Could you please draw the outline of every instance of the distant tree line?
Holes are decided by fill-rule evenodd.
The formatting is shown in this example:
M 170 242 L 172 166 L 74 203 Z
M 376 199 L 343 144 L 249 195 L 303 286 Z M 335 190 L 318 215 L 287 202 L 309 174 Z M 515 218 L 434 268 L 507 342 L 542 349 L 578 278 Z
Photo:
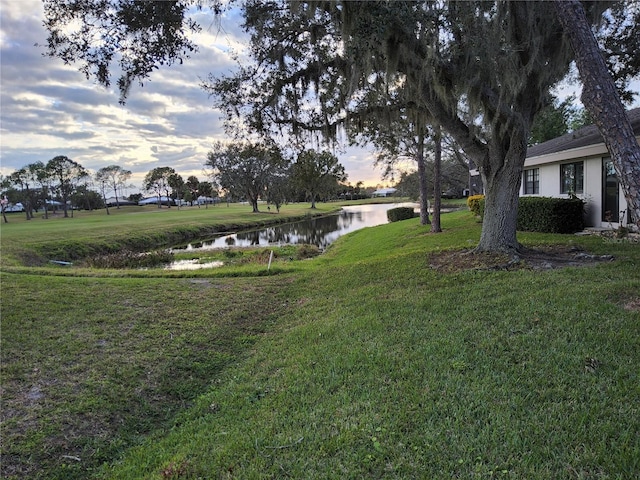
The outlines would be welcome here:
M 329 152 L 303 151 L 294 158 L 286 157 L 274 144 L 237 142 L 228 144 L 216 143 L 204 163 L 210 180 L 202 181 L 192 175 L 185 180 L 172 166 L 157 167 L 148 172 L 143 181 L 142 190 L 153 198 L 158 206 L 207 205 L 220 202 L 248 201 L 254 212 L 258 212 L 258 201 L 265 201 L 279 210 L 281 205 L 288 202 L 309 201 L 314 209 L 316 202 L 336 198 L 359 198 L 366 195 L 361 182 L 353 186 L 345 183 L 347 176 L 337 157 Z M 8 200 L 3 203 L 3 210 L 8 203 L 22 203 L 27 220 L 34 217 L 34 212 L 42 210 L 46 219 L 51 210 L 62 210 L 66 218 L 75 209 L 90 210 L 113 207 L 119 208 L 125 200 L 139 202 L 143 194 L 130 195 L 126 200 L 122 192 L 127 188 L 132 172 L 117 165 L 103 167 L 93 174 L 77 162 L 65 156 L 57 156 L 45 163 L 40 161 L 27 165 L 1 179 L 2 196 Z

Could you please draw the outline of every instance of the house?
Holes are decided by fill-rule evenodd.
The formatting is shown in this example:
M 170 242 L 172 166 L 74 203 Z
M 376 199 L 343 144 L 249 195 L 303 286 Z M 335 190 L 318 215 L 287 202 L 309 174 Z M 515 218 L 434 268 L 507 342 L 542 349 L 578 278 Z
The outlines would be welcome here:
M 396 193 L 397 189 L 393 188 L 381 188 L 383 189 L 378 189 L 373 192 L 372 193 L 372 197 L 388 197 L 392 196 Z
M 162 205 L 175 205 L 175 201 L 172 199 L 162 195 L 159 199 L 156 195 L 155 197 L 150 197 L 143 199 L 138 202 L 138 205 L 142 206 L 147 205 L 156 205 L 159 203 Z
M 6 203 L 4 206 L 4 212 L 8 213 L 13 212 L 24 212 L 24 207 L 22 203 L 18 202 L 14 204 L 10 203 Z
M 136 205 L 139 203 L 128 200 L 121 198 L 116 199 L 116 197 L 109 197 L 105 199 L 105 205 L 109 207 L 120 205 L 118 206 L 127 206 Z M 157 202 L 157 197 L 156 199 L 156 204 Z
M 585 224 L 592 227 L 605 228 L 614 228 L 631 223 L 625 199 L 608 151 L 598 128 L 593 124 L 575 131 L 529 148 L 525 161 L 520 196 L 567 197 L 574 194 L 586 202 Z M 627 112 L 637 138 L 640 143 L 640 107 Z

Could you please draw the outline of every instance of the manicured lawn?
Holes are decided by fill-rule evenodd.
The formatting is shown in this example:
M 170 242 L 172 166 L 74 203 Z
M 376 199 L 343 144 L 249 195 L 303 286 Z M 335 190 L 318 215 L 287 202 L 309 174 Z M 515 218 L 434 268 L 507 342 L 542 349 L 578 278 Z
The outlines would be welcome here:
M 443 234 L 432 235 L 414 219 L 359 231 L 338 240 L 323 256 L 288 264 L 264 276 L 183 272 L 180 279 L 160 271 L 147 273 L 148 278 L 113 277 L 101 272 L 46 269 L 38 276 L 14 267 L 2 273 L 3 472 L 22 478 L 519 478 L 636 478 L 640 470 L 640 245 L 591 237 L 531 234 L 519 235 L 525 245 L 567 244 L 585 248 L 593 254 L 613 254 L 616 260 L 591 266 L 544 271 L 490 271 L 475 268 L 445 274 L 430 267 L 434 255 L 444 250 L 470 248 L 478 241 L 480 227 L 467 211 L 443 215 Z

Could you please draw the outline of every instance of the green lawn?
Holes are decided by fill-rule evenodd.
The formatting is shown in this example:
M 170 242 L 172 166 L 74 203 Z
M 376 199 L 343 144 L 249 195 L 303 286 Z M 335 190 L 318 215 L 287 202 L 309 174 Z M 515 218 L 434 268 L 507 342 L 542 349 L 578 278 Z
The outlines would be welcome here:
M 22 478 L 318 478 L 420 478 L 617 479 L 638 478 L 640 466 L 640 245 L 571 235 L 520 234 L 524 245 L 571 244 L 597 254 L 613 254 L 616 260 L 591 266 L 544 271 L 492 271 L 473 269 L 444 274 L 430 267 L 430 257 L 445 249 L 470 249 L 479 239 L 480 227 L 467 211 L 442 215 L 444 233 L 433 235 L 415 219 L 359 231 L 338 240 L 325 254 L 310 260 L 282 262 L 267 275 L 256 276 L 256 270 L 183 272 L 179 275 L 150 270 L 144 278 L 95 270 L 17 267 L 12 259 L 2 273 L 2 402 L 3 476 Z M 115 221 L 113 229 L 121 236 L 127 230 Z M 3 256 L 8 227 L 2 226 Z

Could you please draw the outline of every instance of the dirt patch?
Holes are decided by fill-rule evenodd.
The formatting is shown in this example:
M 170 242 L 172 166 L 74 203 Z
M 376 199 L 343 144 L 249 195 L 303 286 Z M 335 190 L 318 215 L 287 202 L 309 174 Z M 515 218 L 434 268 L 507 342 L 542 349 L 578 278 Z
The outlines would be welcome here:
M 559 268 L 588 266 L 604 262 L 612 261 L 614 257 L 610 255 L 592 255 L 577 247 L 573 246 L 556 245 L 546 247 L 542 249 L 524 249 L 516 255 L 511 255 L 504 253 L 474 253 L 470 250 L 446 251 L 430 255 L 428 264 L 431 268 L 444 273 L 451 273 L 469 270 L 517 270 L 521 269 L 542 270 L 550 270 Z
M 629 300 L 625 302 L 624 307 L 625 310 L 631 311 L 640 312 L 640 297 L 636 297 L 636 298 L 629 299 Z

